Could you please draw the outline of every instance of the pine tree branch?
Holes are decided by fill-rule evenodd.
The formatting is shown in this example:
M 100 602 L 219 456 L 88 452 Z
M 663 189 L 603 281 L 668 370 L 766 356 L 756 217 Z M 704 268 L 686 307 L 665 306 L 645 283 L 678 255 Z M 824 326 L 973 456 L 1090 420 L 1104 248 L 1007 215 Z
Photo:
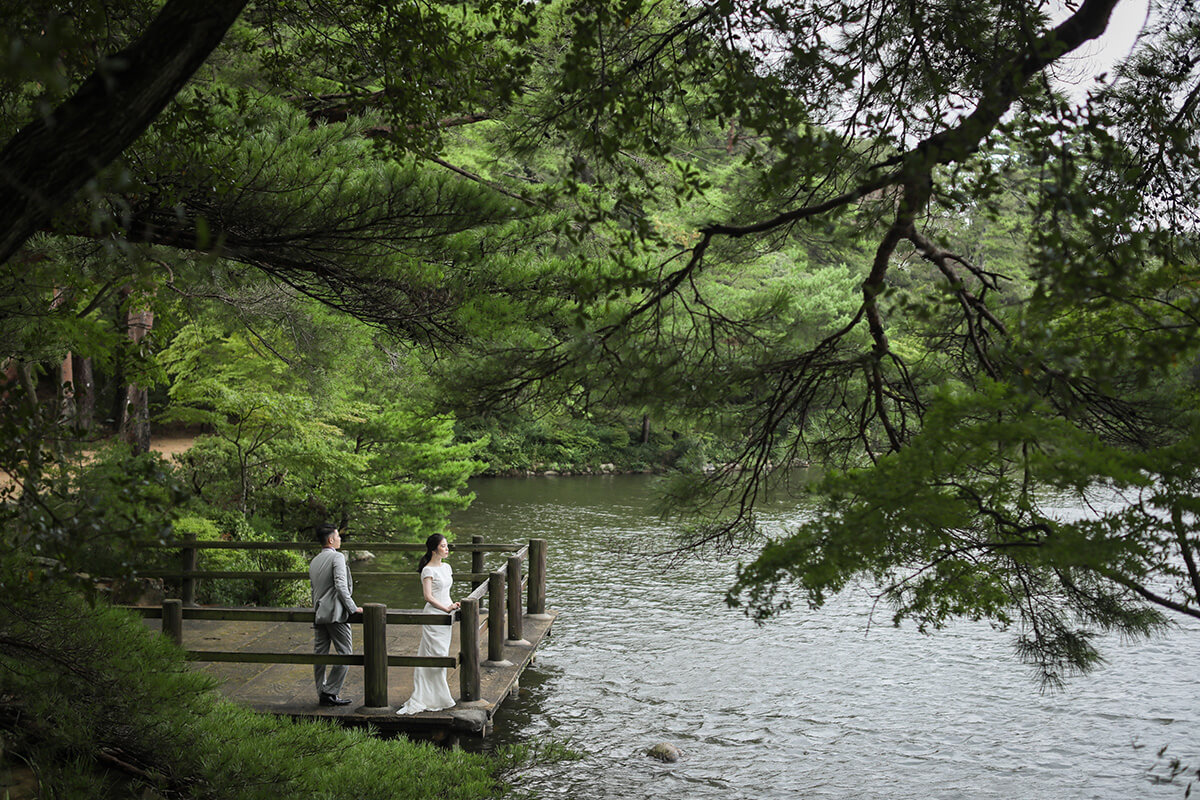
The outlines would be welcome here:
M 169 0 L 140 38 L 127 48 L 102 60 L 97 70 L 72 95 L 49 114 L 24 125 L 0 151 L 0 264 L 8 260 L 30 236 L 47 225 L 53 213 L 141 135 L 218 45 L 248 0 L 211 0 L 205 4 L 187 0 Z
M 787 211 L 767 220 L 745 225 L 714 224 L 700 230 L 705 239 L 718 235 L 737 237 L 766 232 L 846 206 L 868 195 L 906 180 L 906 176 L 930 170 L 934 165 L 950 163 L 967 157 L 994 128 L 1016 100 L 1030 79 L 1054 62 L 1105 31 L 1117 0 L 1085 0 L 1076 12 L 1061 24 L 1034 41 L 997 70 L 999 78 L 993 82 L 973 112 L 956 125 L 927 138 L 912 149 L 883 161 L 871 170 L 892 168 L 878 177 L 864 181 L 851 190 L 824 202 Z
M 1098 573 L 1108 579 L 1132 591 L 1152 603 L 1200 620 L 1200 609 L 1174 601 L 1162 595 L 1155 593 L 1133 580 L 1110 569 L 1096 568 Z

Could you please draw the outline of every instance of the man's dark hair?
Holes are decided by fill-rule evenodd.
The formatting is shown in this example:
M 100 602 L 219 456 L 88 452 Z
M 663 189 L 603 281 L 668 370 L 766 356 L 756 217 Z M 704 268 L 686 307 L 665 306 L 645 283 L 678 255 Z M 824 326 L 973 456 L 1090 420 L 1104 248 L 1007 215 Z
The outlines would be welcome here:
M 324 523 L 316 527 L 316 537 L 319 543 L 323 545 L 327 545 L 330 538 L 338 530 L 335 525 L 328 523 Z

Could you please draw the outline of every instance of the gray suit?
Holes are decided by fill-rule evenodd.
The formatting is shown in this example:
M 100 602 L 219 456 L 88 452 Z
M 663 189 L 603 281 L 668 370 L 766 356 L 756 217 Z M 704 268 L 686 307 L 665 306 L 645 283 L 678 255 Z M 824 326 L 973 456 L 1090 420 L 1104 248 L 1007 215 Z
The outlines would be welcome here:
M 353 649 L 351 628 L 347 620 L 357 607 L 352 595 L 352 578 L 344 555 L 328 546 L 312 559 L 309 570 L 315 616 L 314 629 L 314 654 L 325 654 L 329 652 L 331 641 L 339 654 L 351 654 Z M 325 665 L 318 664 L 313 666 L 317 692 L 335 696 L 339 694 L 348 670 L 346 665 L 330 666 L 327 680 Z

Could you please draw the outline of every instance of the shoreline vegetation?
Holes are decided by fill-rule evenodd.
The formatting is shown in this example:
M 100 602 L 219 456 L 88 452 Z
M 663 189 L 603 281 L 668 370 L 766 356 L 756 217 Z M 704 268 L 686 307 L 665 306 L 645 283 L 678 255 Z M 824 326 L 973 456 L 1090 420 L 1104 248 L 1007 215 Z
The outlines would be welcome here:
M 728 455 L 721 446 L 689 440 L 680 441 L 678 436 L 654 437 L 650 442 L 627 444 L 616 450 L 599 444 L 590 450 L 571 453 L 561 441 L 542 442 L 542 449 L 566 451 L 545 455 L 545 460 L 531 461 L 526 457 L 515 457 L 514 462 L 504 460 L 515 456 L 512 451 L 494 452 L 485 447 L 479 458 L 489 465 L 472 477 L 479 478 L 579 477 L 614 475 L 660 475 L 676 470 L 708 473 L 743 469 L 735 460 L 725 460 L 718 457 L 710 461 L 703 458 L 709 454 Z M 171 430 L 163 434 L 152 437 L 150 449 L 169 460 L 178 458 L 188 451 L 200 433 L 195 431 Z M 811 466 L 810 462 L 797 462 L 779 466 L 805 468 Z
M 662 474 L 671 472 L 708 473 L 726 469 L 736 469 L 736 443 L 724 441 L 714 435 L 677 430 L 667 425 L 653 426 L 646 418 L 636 424 L 561 417 L 553 420 L 518 417 L 501 422 L 490 419 L 466 420 L 455 426 L 459 441 L 483 441 L 476 457 L 488 466 L 473 477 L 490 478 Z
M 599 435 L 578 435 L 578 428 L 562 427 L 561 434 L 541 431 L 533 436 L 519 430 L 510 433 L 487 433 L 488 442 L 477 457 L 488 466 L 472 477 L 493 478 L 660 474 L 676 469 L 709 472 L 722 468 L 723 460 L 709 461 L 705 458 L 710 451 L 721 452 L 723 448 L 674 434 L 655 435 L 646 443 L 632 441 L 624 432 L 601 428 Z M 180 428 L 168 429 L 151 437 L 150 450 L 169 460 L 177 459 L 189 450 L 202 432 Z M 465 437 L 480 438 L 479 431 L 469 431 Z M 619 434 L 625 441 L 613 444 Z
M 481 755 L 405 737 L 381 738 L 371 731 L 259 714 L 223 699 L 212 679 L 190 669 L 179 648 L 145 627 L 140 619 L 110 605 L 105 588 L 116 585 L 79 572 L 80 581 L 61 581 L 40 572 L 27 558 L 17 557 L 0 567 L 0 582 L 18 602 L 0 602 L 0 695 L 5 698 L 0 736 L 0 784 L 7 800 L 49 797 L 126 797 L 153 800 L 236 797 L 245 800 L 303 797 L 324 800 L 403 800 L 432 797 L 467 800 L 501 797 L 510 793 L 508 778 L 532 763 L 565 756 L 538 748 L 512 747 Z M 164 425 L 151 440 L 150 450 L 174 467 L 183 467 L 201 432 Z M 201 537 L 264 537 L 240 517 L 228 525 L 211 523 L 194 532 Z M 71 461 L 103 469 L 111 439 L 103 436 L 75 454 Z M 230 596 L 203 599 L 237 604 L 247 600 L 215 580 L 209 588 Z M 204 522 L 186 515 L 174 521 L 177 527 Z M 306 592 L 305 582 L 286 582 Z
M 487 478 L 583 477 L 611 475 L 661 475 L 672 470 L 674 465 L 665 463 L 641 467 L 620 468 L 610 462 L 597 465 L 585 464 L 545 468 L 546 465 L 534 465 L 528 469 L 508 468 L 496 470 L 490 469 L 474 477 Z M 699 466 L 699 471 L 708 474 L 720 471 L 740 471 L 746 468 L 735 462 L 718 464 L 705 463 Z M 790 464 L 780 465 L 767 465 L 766 469 L 776 469 L 782 466 L 790 468 L 803 469 L 811 466 L 810 462 L 799 461 Z
M 328 722 L 299 721 L 252 712 L 222 699 L 212 678 L 189 669 L 179 650 L 132 615 L 99 602 L 89 602 L 70 591 L 45 583 L 27 587 L 38 600 L 20 607 L 0 606 L 0 634 L 6 641 L 0 679 L 7 717 L 0 768 L 9 800 L 38 797 L 222 798 L 249 800 L 300 797 L 333 800 L 445 798 L 479 800 L 506 794 L 505 774 L 521 765 L 525 750 L 513 748 L 488 756 L 401 738 L 382 739 L 369 731 L 343 728 Z

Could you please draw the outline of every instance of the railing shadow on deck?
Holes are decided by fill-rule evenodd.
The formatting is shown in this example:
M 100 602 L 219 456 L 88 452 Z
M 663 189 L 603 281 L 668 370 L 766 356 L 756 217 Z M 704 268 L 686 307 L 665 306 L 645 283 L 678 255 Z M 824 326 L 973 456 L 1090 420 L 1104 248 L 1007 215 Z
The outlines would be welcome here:
M 527 590 L 526 614 L 542 617 L 547 613 L 545 588 L 547 543 L 542 539 L 531 539 L 527 545 L 484 543 L 478 535 L 469 543 L 451 544 L 451 550 L 472 552 L 472 571 L 464 576 L 476 586 L 454 614 L 388 610 L 384 604 L 368 603 L 348 621 L 363 624 L 363 653 L 352 655 L 188 650 L 187 657 L 193 661 L 280 664 L 316 664 L 362 666 L 364 670 L 364 707 L 360 711 L 389 709 L 387 673 L 389 667 L 458 667 L 460 676 L 460 703 L 480 700 L 481 666 L 504 666 L 504 645 L 526 644 L 523 635 L 522 590 Z M 161 548 L 180 550 L 181 570 L 143 570 L 141 576 L 181 579 L 181 598 L 164 600 L 162 606 L 122 606 L 147 618 L 162 618 L 162 632 L 182 646 L 184 620 L 208 620 L 313 623 L 315 615 L 311 609 L 197 607 L 194 602 L 196 581 L 208 578 L 283 579 L 308 579 L 308 572 L 257 571 L 249 572 L 197 570 L 200 549 L 265 549 L 311 551 L 319 548 L 315 543 L 200 541 L 189 539 L 163 544 Z M 458 656 L 411 656 L 387 654 L 387 625 L 453 625 L 457 621 L 460 627 L 460 651 Z M 353 550 L 390 551 L 425 551 L 422 544 L 375 542 L 354 544 Z M 486 553 L 507 553 L 504 568 L 485 572 Z M 412 572 L 359 572 L 359 576 L 412 577 Z M 481 659 L 480 638 L 487 631 L 486 660 Z M 486 615 L 481 615 L 480 604 L 487 597 Z

